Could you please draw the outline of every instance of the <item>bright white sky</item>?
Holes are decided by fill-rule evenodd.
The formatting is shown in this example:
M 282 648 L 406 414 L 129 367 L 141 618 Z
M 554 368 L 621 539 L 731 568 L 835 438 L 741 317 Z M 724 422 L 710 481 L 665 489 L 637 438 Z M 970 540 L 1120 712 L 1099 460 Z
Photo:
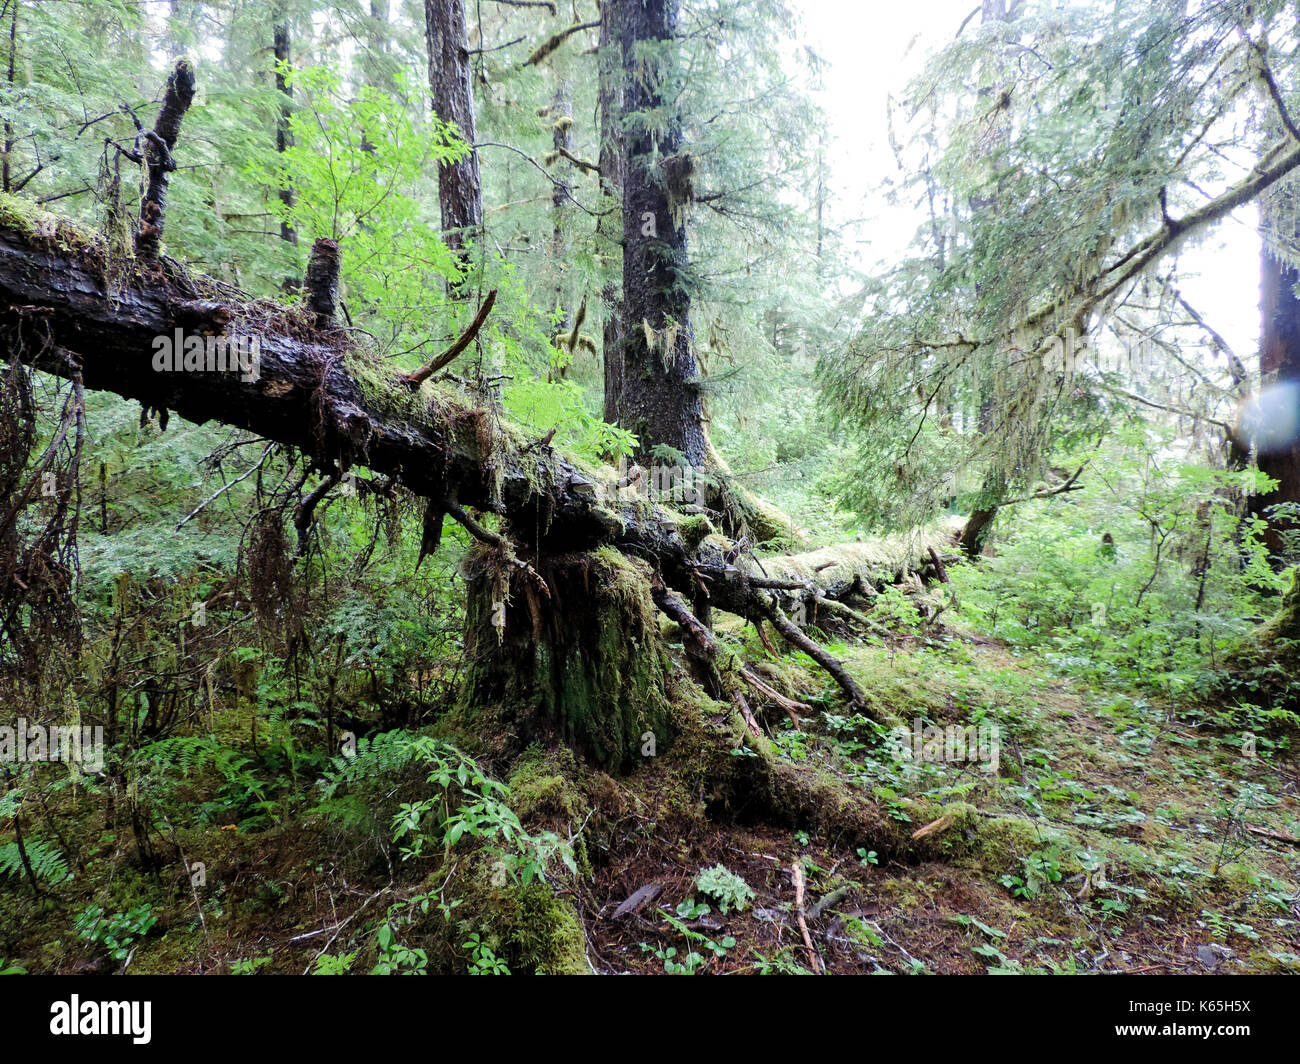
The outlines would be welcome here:
M 802 15 L 806 39 L 827 62 L 822 103 L 830 118 L 832 180 L 838 200 L 834 213 L 839 220 L 866 218 L 861 231 L 869 236 L 869 245 L 861 248 L 861 268 L 901 255 L 920 219 L 884 201 L 882 184 L 898 171 L 887 141 L 886 101 L 890 90 L 897 91 L 922 65 L 925 55 L 950 41 L 978 0 L 914 0 L 899 4 L 870 0 L 791 0 Z M 1179 269 L 1181 291 L 1249 364 L 1258 344 L 1259 241 L 1254 229 L 1257 214 L 1252 206 L 1227 219 L 1206 242 L 1183 252 Z

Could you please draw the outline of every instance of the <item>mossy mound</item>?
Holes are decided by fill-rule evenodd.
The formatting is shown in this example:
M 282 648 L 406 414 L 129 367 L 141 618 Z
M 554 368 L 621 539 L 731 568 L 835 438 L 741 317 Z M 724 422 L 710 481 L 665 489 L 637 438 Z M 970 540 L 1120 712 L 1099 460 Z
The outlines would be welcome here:
M 582 923 L 571 903 L 557 895 L 548 884 L 537 882 L 524 886 L 495 886 L 491 881 L 490 871 L 482 870 L 470 876 L 461 885 L 463 902 L 455 911 L 453 920 L 457 933 L 454 938 L 461 944 L 476 932 L 498 957 L 503 958 L 513 974 L 573 975 L 593 972 L 586 957 L 587 941 Z
M 1242 641 L 1228 660 L 1220 684 L 1225 694 L 1243 704 L 1272 711 L 1261 716 L 1252 714 L 1240 722 L 1254 730 L 1295 731 L 1300 715 L 1300 573 L 1298 566 L 1293 573 L 1292 586 L 1285 594 L 1276 614 Z

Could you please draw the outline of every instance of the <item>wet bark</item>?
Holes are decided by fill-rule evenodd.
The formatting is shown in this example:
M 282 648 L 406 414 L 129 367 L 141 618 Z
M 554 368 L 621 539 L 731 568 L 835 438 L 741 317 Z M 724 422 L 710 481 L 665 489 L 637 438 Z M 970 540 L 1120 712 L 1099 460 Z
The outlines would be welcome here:
M 599 72 L 598 97 L 600 128 L 599 168 L 602 191 L 614 210 L 609 214 L 602 214 L 597 223 L 598 234 L 603 238 L 608 255 L 621 278 L 622 258 L 622 227 L 623 77 L 621 33 L 619 21 L 620 3 L 616 0 L 606 0 L 601 7 L 601 23 L 598 56 Z M 622 316 L 623 312 L 621 284 L 612 278 L 602 289 L 602 299 L 605 315 L 602 346 L 604 369 L 604 419 L 611 424 L 618 424 L 623 391 Z
M 662 444 L 680 453 L 691 467 L 702 468 L 709 464 L 703 405 L 691 323 L 691 287 L 685 214 L 691 195 L 692 161 L 682 150 L 681 118 L 663 94 L 665 86 L 671 91 L 671 62 L 662 45 L 676 36 L 677 0 L 619 1 L 625 112 L 648 118 L 623 132 L 623 334 L 621 340 L 621 389 L 614 402 L 617 423 L 639 436 L 637 460 L 646 466 L 654 463 L 653 447 Z
M 166 84 L 163 103 L 152 131 L 144 137 L 143 154 L 146 171 L 146 192 L 141 203 L 140 228 L 136 240 L 136 255 L 143 260 L 151 260 L 157 256 L 165 221 L 167 191 L 170 173 L 176 169 L 171 153 L 175 148 L 184 116 L 193 100 L 195 89 L 194 69 L 187 60 L 180 60 L 176 64 Z
M 276 126 L 276 153 L 282 156 L 291 144 L 290 121 L 292 110 L 292 91 L 285 74 L 291 58 L 290 29 L 284 3 L 282 1 L 277 10 L 277 20 L 273 28 L 273 51 L 276 64 L 274 75 L 276 88 L 281 97 Z M 294 189 L 287 184 L 278 191 L 278 197 L 286 214 L 293 210 L 295 199 Z M 291 245 L 298 245 L 298 236 L 286 217 L 280 223 L 280 238 Z
M 1300 281 L 1300 272 L 1275 258 L 1264 249 L 1261 259 L 1261 308 L 1262 316 L 1260 369 L 1262 387 L 1286 383 L 1300 386 L 1300 299 L 1296 297 L 1295 287 Z M 1291 438 L 1289 447 L 1284 444 L 1259 452 L 1258 463 L 1260 470 L 1279 482 L 1279 486 L 1268 494 L 1254 497 L 1251 502 L 1253 512 L 1267 517 L 1267 510 L 1276 504 L 1300 502 L 1300 438 Z M 1283 549 L 1282 532 L 1297 527 L 1295 523 L 1273 518 L 1264 537 L 1271 552 L 1278 555 Z
M 444 240 L 453 251 L 461 251 L 477 234 L 483 222 L 479 155 L 473 147 L 476 137 L 472 83 L 472 68 L 467 41 L 463 0 L 424 0 L 429 83 L 434 114 L 443 121 L 454 125 L 471 149 L 468 155 L 456 162 L 443 164 L 439 172 L 439 200 Z

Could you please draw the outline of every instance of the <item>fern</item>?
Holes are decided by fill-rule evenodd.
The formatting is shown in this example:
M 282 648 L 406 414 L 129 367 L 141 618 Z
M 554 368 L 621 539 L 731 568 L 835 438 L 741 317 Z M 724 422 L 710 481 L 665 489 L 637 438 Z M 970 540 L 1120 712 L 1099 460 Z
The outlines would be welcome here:
M 355 756 L 350 757 L 341 755 L 333 759 L 331 765 L 318 785 L 325 799 L 331 798 L 341 786 L 364 779 L 371 779 L 394 773 L 405 768 L 414 760 L 417 750 L 411 733 L 399 729 L 358 740 Z
M 214 767 L 226 774 L 231 762 L 238 754 L 213 736 L 178 736 L 157 741 L 142 747 L 136 751 L 133 758 L 136 769 L 148 775 L 163 778 L 172 770 L 183 777 L 188 777 L 205 768 Z
M 54 846 L 40 839 L 27 839 L 25 843 L 26 853 L 36 879 L 51 884 L 59 884 L 70 878 L 72 874 L 61 852 Z M 23 877 L 25 870 L 17 841 L 0 845 L 0 873 L 15 877 Z

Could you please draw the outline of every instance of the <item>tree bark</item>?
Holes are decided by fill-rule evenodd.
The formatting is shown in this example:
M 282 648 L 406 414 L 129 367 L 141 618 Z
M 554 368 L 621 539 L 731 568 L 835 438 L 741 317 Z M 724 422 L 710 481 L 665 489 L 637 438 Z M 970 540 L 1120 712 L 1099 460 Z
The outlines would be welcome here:
M 553 155 L 547 160 L 553 168 L 551 266 L 554 271 L 554 306 L 561 309 L 561 317 L 556 321 L 553 345 L 558 349 L 562 346 L 568 346 L 570 358 L 576 355 L 578 336 L 576 330 L 566 345 L 572 321 L 565 307 L 564 265 L 567 251 L 568 210 L 567 205 L 572 193 L 571 183 L 566 179 L 572 165 L 565 156 L 572 150 L 572 102 L 571 87 L 568 79 L 562 77 L 556 88 L 549 111 L 552 122 Z M 567 375 L 567 366 L 561 366 L 557 374 L 562 378 Z
M 472 67 L 467 42 L 463 0 L 424 0 L 429 81 L 433 110 L 439 119 L 455 126 L 471 149 L 468 155 L 456 162 L 443 164 L 439 173 L 439 199 L 444 240 L 453 251 L 462 252 L 467 241 L 477 235 L 483 221 L 479 156 L 474 146 L 476 138 L 472 83 Z
M 291 144 L 290 121 L 292 110 L 292 91 L 285 72 L 291 59 L 291 39 L 286 4 L 281 0 L 277 10 L 277 16 L 273 31 L 273 48 L 276 65 L 274 73 L 275 86 L 281 96 L 276 125 L 276 153 L 282 156 Z M 281 240 L 295 246 L 298 242 L 298 236 L 286 216 L 280 223 Z M 293 210 L 295 197 L 293 188 L 286 183 L 278 193 L 283 208 L 286 213 Z
M 1296 297 L 1295 287 L 1300 281 L 1300 271 L 1283 263 L 1264 248 L 1261 257 L 1261 387 L 1267 389 L 1270 385 L 1291 384 L 1300 392 L 1300 300 Z M 1269 507 L 1282 503 L 1300 503 L 1300 438 L 1292 437 L 1290 443 L 1259 450 L 1258 463 L 1260 470 L 1279 482 L 1275 491 L 1251 499 L 1252 512 L 1265 516 Z M 1298 527 L 1294 522 L 1273 518 L 1265 534 L 1266 545 L 1273 554 L 1280 554 L 1283 549 L 1282 532 Z M 1294 393 L 1279 393 L 1293 402 L 1300 402 Z
M 976 503 L 959 537 L 959 544 L 963 553 L 972 560 L 980 557 L 992 533 L 999 509 L 1006 496 L 1006 480 L 1000 471 L 991 468 L 985 475 Z M 977 147 L 976 158 L 981 161 L 1006 145 L 1009 135 L 1009 115 L 1001 113 L 991 105 L 995 96 L 1002 91 L 1001 85 L 988 84 L 979 89 L 980 108 L 997 114 L 991 121 L 983 142 Z M 982 435 L 988 434 L 993 420 L 994 406 L 992 382 L 993 372 L 987 366 L 981 374 L 982 390 L 977 417 L 977 432 Z M 980 0 L 981 24 L 985 26 L 1009 20 L 1008 0 Z M 969 198 L 968 204 L 972 214 L 998 210 L 998 197 L 995 190 L 988 193 L 974 193 Z M 1001 57 L 999 57 L 999 81 L 1001 81 Z
M 620 274 L 622 267 L 623 74 L 619 0 L 604 0 L 601 6 L 601 21 L 598 56 L 599 74 L 598 86 L 600 129 L 599 165 L 601 188 L 608 202 L 614 205 L 612 214 L 602 214 L 597 223 L 597 230 Z M 611 279 L 602 289 L 602 302 L 605 314 L 602 346 L 604 370 L 604 419 L 611 424 L 618 424 L 624 386 L 622 340 L 623 332 L 623 308 L 621 284 Z
M 136 238 L 136 255 L 143 260 L 153 260 L 158 254 L 165 221 L 167 189 L 170 175 L 176 168 L 171 153 L 175 148 L 183 119 L 193 99 L 195 91 L 194 71 L 190 61 L 183 59 L 177 62 L 166 84 L 163 102 L 153 130 L 145 139 L 143 154 L 146 170 L 146 191 L 141 203 L 140 228 Z
M 644 465 L 654 465 L 653 448 L 661 444 L 679 452 L 690 467 L 703 468 L 709 463 L 703 404 L 693 339 L 685 209 L 691 199 L 692 160 L 682 149 L 681 119 L 671 99 L 663 98 L 665 85 L 671 91 L 672 64 L 662 46 L 676 35 L 677 0 L 617 0 L 622 43 L 624 114 L 642 116 L 632 129 L 623 131 L 623 331 L 619 371 L 623 388 L 614 401 L 618 424 L 638 435 L 637 460 Z

